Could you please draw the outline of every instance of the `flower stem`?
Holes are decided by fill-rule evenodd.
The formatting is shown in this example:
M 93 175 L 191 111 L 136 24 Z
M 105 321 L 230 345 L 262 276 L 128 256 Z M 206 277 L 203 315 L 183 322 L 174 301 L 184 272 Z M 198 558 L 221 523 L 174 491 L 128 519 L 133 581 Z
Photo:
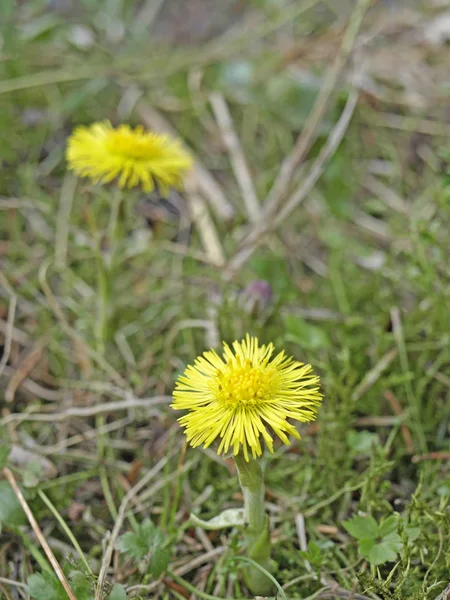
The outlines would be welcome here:
M 107 315 L 109 299 L 109 288 L 105 262 L 102 253 L 101 246 L 95 213 L 92 207 L 88 206 L 86 211 L 89 227 L 92 235 L 94 239 L 95 259 L 97 273 L 97 317 L 95 325 L 95 332 L 97 347 L 97 351 L 103 356 L 105 352 L 105 342 L 107 327 Z
M 96 327 L 97 347 L 98 352 L 103 355 L 105 354 L 105 345 L 108 335 L 108 318 L 110 294 L 110 290 L 107 272 L 102 256 L 100 256 L 97 261 L 98 277 L 98 318 Z
M 272 566 L 270 558 L 270 543 L 269 520 L 264 508 L 264 478 L 260 465 L 252 458 L 248 463 L 241 453 L 234 457 L 244 498 L 244 516 L 246 524 L 245 535 L 247 543 L 247 556 L 263 567 L 266 571 L 270 572 Z M 273 583 L 262 571 L 251 565 L 244 570 L 245 583 L 255 595 L 264 596 L 270 595 L 273 590 Z
M 104 256 L 101 247 L 101 242 L 98 238 L 98 231 L 94 212 L 90 207 L 87 213 L 90 227 L 96 241 L 95 256 L 97 267 L 97 320 L 95 330 L 97 341 L 97 351 L 104 356 L 106 345 L 110 332 L 111 301 L 115 262 L 117 248 L 123 235 L 122 226 L 120 222 L 120 210 L 122 199 L 122 194 L 119 189 L 113 197 L 108 228 L 108 235 L 110 248 L 109 257 Z

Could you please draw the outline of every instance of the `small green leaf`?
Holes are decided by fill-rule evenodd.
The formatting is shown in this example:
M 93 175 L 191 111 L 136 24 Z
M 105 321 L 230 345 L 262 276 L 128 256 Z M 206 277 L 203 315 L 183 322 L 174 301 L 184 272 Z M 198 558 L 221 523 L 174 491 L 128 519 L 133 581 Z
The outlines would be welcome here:
M 2 522 L 8 525 L 18 526 L 26 523 L 27 521 L 25 514 L 13 490 L 7 481 L 0 481 L 0 523 Z
M 343 525 L 348 532 L 354 537 L 359 540 L 368 539 L 373 539 L 375 543 L 378 533 L 378 527 L 377 523 L 373 517 L 369 516 L 364 517 L 357 515 L 350 520 L 343 523 Z
M 397 551 L 395 550 L 387 543 L 383 542 L 379 544 L 375 544 L 369 552 L 365 556 L 370 563 L 375 566 L 381 565 L 387 562 L 392 562 L 396 560 L 397 556 Z
M 69 573 L 69 581 L 77 600 L 92 600 L 93 596 L 91 583 L 84 573 L 78 570 L 74 570 Z
M 121 551 L 136 559 L 141 560 L 150 556 L 149 567 L 150 573 L 156 578 L 160 576 L 167 568 L 170 557 L 169 551 L 163 547 L 165 542 L 165 536 L 163 532 L 153 525 L 154 524 L 147 518 L 139 527 L 138 532 L 130 532 L 121 536 L 115 546 Z
M 190 514 L 190 519 L 194 526 L 198 526 L 206 530 L 217 530 L 230 527 L 244 527 L 244 509 L 227 509 L 218 515 L 207 521 L 200 519 L 194 514 Z
M 398 517 L 392 515 L 387 518 L 382 520 L 379 525 L 378 530 L 378 534 L 382 539 L 394 533 L 396 534 L 398 529 Z
M 163 572 L 167 570 L 170 558 L 170 554 L 168 550 L 163 549 L 158 546 L 154 548 L 152 554 L 150 564 L 150 572 L 154 578 L 159 578 Z
M 405 532 L 407 536 L 408 540 L 408 543 L 412 543 L 420 537 L 421 531 L 419 527 L 414 527 L 409 525 L 405 527 Z
M 152 542 L 155 536 L 158 532 L 158 530 L 155 526 L 150 519 L 145 519 L 140 526 L 139 530 L 139 534 L 141 538 Z
M 284 320 L 286 331 L 286 340 L 299 345 L 300 346 L 305 349 L 311 349 L 326 348 L 330 346 L 330 341 L 326 332 L 321 328 L 315 325 L 308 323 L 299 317 L 294 315 L 287 315 Z
M 28 488 L 33 488 L 37 487 L 39 483 L 42 478 L 42 466 L 39 461 L 33 460 L 27 464 L 22 476 L 23 485 Z
M 8 457 L 10 453 L 10 448 L 7 446 L 1 445 L 0 448 L 0 469 L 4 469 L 3 468 L 7 463 Z
M 31 575 L 28 581 L 28 589 L 30 596 L 36 600 L 67 600 L 67 595 L 62 585 L 56 577 L 56 576 L 49 572 L 40 573 Z
M 450 480 L 449 480 L 437 488 L 437 491 L 440 496 L 449 496 L 450 494 Z
M 372 432 L 364 430 L 360 431 L 350 430 L 347 434 L 347 442 L 350 448 L 356 453 L 365 455 L 370 454 L 373 445 L 379 444 L 379 437 L 377 433 Z
M 324 557 L 324 553 L 317 543 L 313 541 L 309 541 L 307 551 L 299 551 L 300 556 L 313 565 L 317 567 L 320 567 L 323 561 Z
M 141 539 L 139 536 L 131 532 L 128 532 L 120 537 L 117 542 L 116 547 L 119 551 L 129 555 L 129 556 L 134 558 L 141 559 L 146 556 L 150 549 L 149 543 L 145 540 Z
M 365 538 L 360 540 L 359 539 L 358 548 L 360 555 L 367 559 L 375 546 L 376 546 L 376 539 L 374 538 Z
M 125 589 L 121 584 L 115 584 L 110 593 L 108 600 L 127 600 L 127 597 Z
M 388 546 L 393 552 L 397 553 L 402 549 L 403 543 L 401 537 L 396 533 L 392 533 L 382 539 L 382 544 Z
M 147 519 L 140 525 L 137 533 L 130 532 L 126 533 L 119 538 L 116 544 L 116 548 L 121 552 L 127 554 L 131 557 L 139 559 L 143 559 L 149 552 L 152 546 L 155 535 L 155 527 L 149 519 Z

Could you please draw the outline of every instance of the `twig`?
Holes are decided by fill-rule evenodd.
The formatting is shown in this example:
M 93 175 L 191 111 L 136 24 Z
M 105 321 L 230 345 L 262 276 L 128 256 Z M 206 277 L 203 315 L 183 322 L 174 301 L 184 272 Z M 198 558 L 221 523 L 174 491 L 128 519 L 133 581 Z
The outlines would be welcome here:
M 397 356 L 398 352 L 397 348 L 393 348 L 388 352 L 387 352 L 373 368 L 369 371 L 367 373 L 359 385 L 355 389 L 352 395 L 353 401 L 357 401 L 374 385 L 381 375 L 388 367 Z
M 223 141 L 228 151 L 233 171 L 238 184 L 240 188 L 249 220 L 254 223 L 258 221 L 261 215 L 260 205 L 255 191 L 249 169 L 239 139 L 233 126 L 232 118 L 225 100 L 220 93 L 215 92 L 210 95 L 209 99 L 218 125 L 221 131 Z
M 40 446 L 38 449 L 40 454 L 44 456 L 48 456 L 54 454 L 59 454 L 66 451 L 70 447 L 81 443 L 86 444 L 89 440 L 96 439 L 98 435 L 103 435 L 112 431 L 123 430 L 123 428 L 133 422 L 133 419 L 126 417 L 112 422 L 98 429 L 94 428 L 84 432 L 65 439 L 53 445 Z
M 295 521 L 297 536 L 299 543 L 300 548 L 303 552 L 307 552 L 307 542 L 305 526 L 305 519 L 303 513 L 298 513 L 295 517 Z M 308 572 L 312 572 L 312 567 L 308 560 L 305 560 L 305 565 Z
M 0 583 L 2 583 L 6 585 L 9 585 L 21 588 L 27 590 L 28 588 L 28 586 L 26 584 L 22 583 L 12 580 L 2 577 L 0 577 Z
M 322 87 L 306 123 L 293 149 L 283 162 L 278 176 L 263 206 L 263 214 L 265 218 L 274 215 L 287 191 L 296 167 L 303 161 L 315 139 L 318 127 L 325 114 L 333 92 L 346 65 L 354 45 L 365 14 L 373 0 L 360 0 L 354 10 L 344 35 L 340 49 L 333 65 L 327 73 Z
M 381 181 L 372 175 L 368 175 L 363 182 L 363 186 L 378 197 L 388 206 L 395 211 L 401 214 L 408 215 L 410 211 L 409 212 L 408 206 L 404 199 L 397 194 L 397 192 L 390 188 Z
M 189 151 L 194 160 L 194 165 L 191 173 L 187 176 L 186 181 L 194 186 L 194 190 L 198 188 L 210 203 L 217 216 L 226 221 L 230 221 L 234 216 L 234 208 L 230 203 L 219 185 L 209 172 L 195 155 L 190 148 Z M 140 101 L 137 108 L 141 118 L 145 124 L 160 132 L 165 132 L 174 135 L 176 134 L 171 125 L 155 110 L 143 101 Z
M 118 512 L 117 518 L 106 549 L 102 563 L 97 583 L 94 600 L 102 600 L 104 583 L 106 578 L 107 573 L 112 557 L 116 540 L 119 534 L 125 517 L 125 513 L 129 503 L 139 491 L 145 487 L 148 483 L 165 465 L 170 457 L 164 457 L 126 494 L 121 503 Z
M 427 460 L 450 460 L 450 452 L 440 451 L 435 451 L 437 452 L 432 452 L 419 455 L 414 455 L 412 458 L 412 462 L 415 463 L 421 462 Z
M 48 341 L 47 339 L 40 341 L 29 350 L 24 353 L 21 357 L 5 390 L 5 398 L 6 402 L 12 402 L 14 399 L 16 391 L 23 381 L 24 381 L 41 359 L 44 347 Z
M 247 260 L 252 254 L 264 237 L 283 222 L 291 213 L 307 196 L 319 179 L 322 174 L 326 164 L 336 151 L 349 125 L 358 100 L 358 91 L 353 89 L 348 98 L 344 109 L 338 121 L 330 135 L 326 143 L 313 165 L 309 174 L 304 181 L 297 189 L 284 205 L 282 210 L 273 219 L 256 226 L 243 242 L 242 246 L 230 260 L 225 273 L 225 278 L 230 278 Z
M 128 410 L 141 407 L 146 408 L 157 406 L 163 404 L 167 404 L 172 401 L 172 397 L 168 396 L 158 396 L 149 398 L 133 398 L 124 401 L 108 402 L 90 407 L 73 407 L 57 413 L 41 414 L 33 414 L 13 413 L 0 421 L 0 425 L 5 425 L 10 422 L 15 421 L 30 421 L 59 422 L 71 417 L 85 418 L 100 414 L 121 410 Z
M 384 393 L 385 398 L 389 403 L 395 414 L 400 417 L 404 414 L 401 405 L 397 398 L 391 390 L 386 390 Z M 407 426 L 403 422 L 400 427 L 400 428 L 405 445 L 409 454 L 413 454 L 414 450 L 414 446 L 411 434 Z
M 20 382 L 20 386 L 39 398 L 51 401 L 56 401 L 64 399 L 64 391 L 45 388 L 33 380 L 29 378 L 25 378 Z M 14 377 L 16 370 L 12 367 L 6 366 L 4 370 L 2 375 L 5 377 Z
M 429 119 L 423 119 L 413 116 L 405 116 L 388 113 L 384 113 L 381 115 L 377 114 L 363 115 L 367 124 L 377 127 L 382 127 L 396 129 L 404 131 L 420 133 L 425 135 L 441 137 L 450 137 L 450 128 L 447 122 L 437 121 Z
M 192 219 L 197 226 L 202 243 L 209 260 L 213 265 L 222 266 L 225 262 L 225 255 L 218 235 L 203 197 L 198 194 L 196 185 L 191 181 L 187 180 L 185 185 Z
M 205 339 L 211 337 L 216 337 L 216 334 L 212 335 L 210 330 L 214 329 L 214 323 L 206 319 L 185 319 L 175 323 L 173 327 L 171 327 L 167 334 L 164 345 L 166 352 L 170 353 L 175 339 L 180 332 L 187 328 L 202 328 L 210 335 L 205 335 Z M 205 344 L 210 347 L 216 347 L 216 344 Z
M 214 549 L 213 545 L 208 536 L 202 528 L 198 527 L 195 528 L 196 535 L 199 539 L 206 551 L 213 551 Z
M 10 484 L 29 521 L 32 528 L 45 553 L 55 572 L 66 592 L 70 600 L 77 600 L 61 568 L 45 538 L 28 504 L 22 494 L 13 474 L 8 467 L 4 467 L 1 471 Z
M 442 373 L 438 372 L 432 374 L 432 376 L 438 381 L 442 383 L 448 387 L 450 387 L 450 377 L 447 376 Z M 427 372 L 428 373 L 432 370 L 428 369 Z
M 0 590 L 4 595 L 6 599 L 7 600 L 12 600 L 11 597 L 6 589 L 3 585 L 4 584 L 0 583 Z
M 351 120 L 358 101 L 359 94 L 358 90 L 353 89 L 350 93 L 343 111 L 337 123 L 328 138 L 327 142 L 314 163 L 309 174 L 303 183 L 299 185 L 275 218 L 275 226 L 279 226 L 305 198 L 317 182 L 322 174 L 326 164 L 334 154 L 338 148 L 346 132 Z
M 22 345 L 27 345 L 30 341 L 29 335 L 13 326 L 11 333 L 12 339 L 16 341 Z M 8 328 L 8 324 L 2 319 L 0 319 L 0 333 L 5 334 Z

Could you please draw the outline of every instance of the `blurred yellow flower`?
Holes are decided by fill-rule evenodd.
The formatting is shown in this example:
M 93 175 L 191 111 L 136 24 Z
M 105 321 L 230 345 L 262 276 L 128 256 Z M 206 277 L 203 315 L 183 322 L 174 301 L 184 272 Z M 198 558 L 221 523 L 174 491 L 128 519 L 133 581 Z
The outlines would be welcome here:
M 288 418 L 304 422 L 314 420 L 322 399 L 319 389 L 319 377 L 312 374 L 312 367 L 296 361 L 281 352 L 271 359 L 274 349 L 273 344 L 259 346 L 257 338 L 247 335 L 245 340 L 231 344 L 234 351 L 224 342 L 223 359 L 212 349 L 196 359 L 193 366 L 188 366 L 183 375 L 177 379 L 172 409 L 189 411 L 178 420 L 184 428 L 189 443 L 194 447 L 202 444 L 205 448 L 220 437 L 217 453 L 228 452 L 230 446 L 236 456 L 242 449 L 245 459 L 249 461 L 249 448 L 254 458 L 262 454 L 261 435 L 269 449 L 273 453 L 273 439 L 269 431 L 278 436 L 284 444 L 289 444 L 288 434 L 300 439 L 297 429 L 289 422 Z
M 179 141 L 164 135 L 145 131 L 141 125 L 134 129 L 124 124 L 114 129 L 109 121 L 104 121 L 76 128 L 68 140 L 66 156 L 70 169 L 80 176 L 89 178 L 97 183 L 107 183 L 117 178 L 119 187 L 130 188 L 140 185 L 145 191 L 150 192 L 154 189 L 156 183 L 163 193 L 171 187 L 181 186 L 183 176 L 192 165 L 192 160 Z

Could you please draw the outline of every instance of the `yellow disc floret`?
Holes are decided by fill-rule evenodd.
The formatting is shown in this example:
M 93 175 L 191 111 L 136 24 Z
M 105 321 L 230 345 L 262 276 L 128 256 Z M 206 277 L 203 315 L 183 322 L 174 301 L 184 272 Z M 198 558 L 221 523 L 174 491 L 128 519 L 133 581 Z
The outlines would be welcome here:
M 224 370 L 217 373 L 217 379 L 214 379 L 210 382 L 211 390 L 218 402 L 228 406 L 238 407 L 239 405 L 246 406 L 250 406 L 255 405 L 262 401 L 269 401 L 274 395 L 279 384 L 277 370 L 266 365 L 257 366 L 253 366 L 249 358 L 242 362 L 237 357 L 236 361 L 231 361 L 226 364 Z

